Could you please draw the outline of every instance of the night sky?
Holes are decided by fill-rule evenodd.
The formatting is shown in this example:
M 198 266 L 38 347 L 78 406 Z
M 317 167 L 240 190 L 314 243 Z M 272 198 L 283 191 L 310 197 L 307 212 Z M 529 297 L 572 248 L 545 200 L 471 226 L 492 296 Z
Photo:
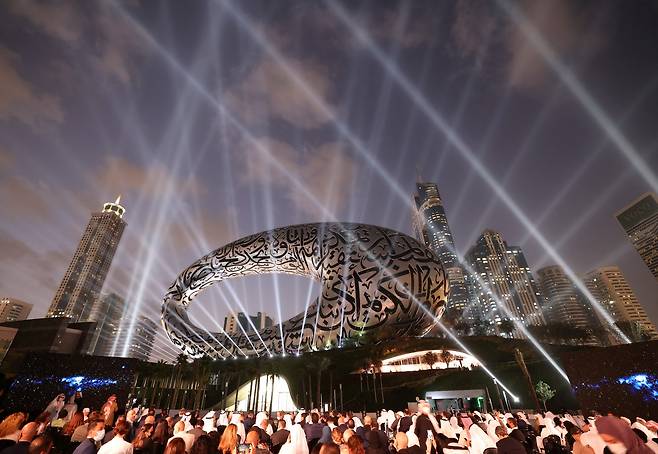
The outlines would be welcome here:
M 411 199 L 417 177 L 438 183 L 460 256 L 486 227 L 499 230 L 509 244 L 522 246 L 533 270 L 555 262 L 454 142 L 460 140 L 578 275 L 603 265 L 619 265 L 654 322 L 658 322 L 658 285 L 616 222 L 614 214 L 644 192 L 655 190 L 658 158 L 658 1 L 485 1 L 427 2 L 161 1 L 90 2 L 21 0 L 0 2 L 0 293 L 35 304 L 31 317 L 44 316 L 91 213 L 121 193 L 128 224 L 104 289 L 124 295 L 132 312 L 157 317 L 166 288 L 185 267 L 205 253 L 241 236 L 282 225 L 330 220 L 372 223 L 411 233 Z M 270 277 L 235 280 L 232 295 L 221 285 L 199 297 L 189 312 L 203 327 L 216 330 L 236 296 L 248 311 L 265 310 L 277 320 L 299 313 L 318 286 L 302 278 Z M 556 58 L 550 65 L 527 31 L 537 30 Z M 634 166 L 613 137 L 615 132 L 630 144 L 630 154 L 644 161 Z M 154 357 L 170 358 L 174 352 L 161 337 Z M 584 93 L 603 114 L 597 122 L 582 102 Z M 452 139 L 437 127 L 437 117 L 454 131 Z M 512 19 L 514 10 L 527 20 L 525 28 Z M 562 78 L 555 68 L 565 68 L 576 79 Z M 602 127 L 601 118 L 610 119 L 615 131 Z

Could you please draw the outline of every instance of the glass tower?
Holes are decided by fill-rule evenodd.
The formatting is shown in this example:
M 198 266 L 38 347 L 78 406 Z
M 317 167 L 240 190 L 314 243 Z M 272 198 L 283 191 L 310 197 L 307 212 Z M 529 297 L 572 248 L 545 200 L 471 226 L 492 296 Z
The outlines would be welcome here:
M 646 193 L 616 214 L 616 218 L 626 233 L 631 242 L 655 278 L 658 279 L 658 200 L 655 194 Z

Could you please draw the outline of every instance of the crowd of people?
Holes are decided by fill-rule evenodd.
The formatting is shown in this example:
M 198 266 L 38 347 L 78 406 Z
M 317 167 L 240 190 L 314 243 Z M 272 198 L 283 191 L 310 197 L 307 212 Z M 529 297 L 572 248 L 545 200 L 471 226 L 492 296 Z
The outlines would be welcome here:
M 293 413 L 277 412 L 271 415 L 266 413 L 213 411 L 204 412 L 180 410 L 176 412 L 139 407 L 121 411 L 113 394 L 98 410 L 77 407 L 75 395 L 67 401 L 63 394 L 56 397 L 41 414 L 34 416 L 19 412 L 9 415 L 0 424 L 0 454 L 332 454 L 647 454 L 658 453 L 658 423 L 637 418 L 633 421 L 621 416 L 593 414 L 586 418 L 581 415 L 542 413 L 537 414 L 466 411 L 432 412 L 429 402 L 419 401 L 417 410 L 396 412 L 383 410 L 375 416 L 367 415 L 360 417 L 351 412 L 298 411 Z

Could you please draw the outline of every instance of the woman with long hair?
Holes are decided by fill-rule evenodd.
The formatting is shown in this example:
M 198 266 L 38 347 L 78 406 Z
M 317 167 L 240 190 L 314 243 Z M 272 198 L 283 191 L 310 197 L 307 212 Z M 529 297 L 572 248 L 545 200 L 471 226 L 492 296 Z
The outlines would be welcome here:
M 349 454 L 365 454 L 365 450 L 362 443 L 360 439 L 357 435 L 352 435 L 348 440 L 347 445 Z
M 134 452 L 138 454 L 140 453 L 145 454 L 151 454 L 153 447 L 153 442 L 151 438 L 154 432 L 154 426 L 151 424 L 144 424 L 135 437 L 132 443 Z
M 76 411 L 73 415 L 68 422 L 64 427 L 62 431 L 62 435 L 70 437 L 76 429 L 84 423 L 84 416 L 82 411 Z
M 219 445 L 218 449 L 220 454 L 235 454 L 237 451 L 238 439 L 237 430 L 237 426 L 232 423 L 227 426 L 222 435 Z
M 164 454 L 186 454 L 185 447 L 185 442 L 180 438 L 173 438 L 167 445 L 164 451 Z
M 23 424 L 26 420 L 26 414 L 20 412 L 16 412 L 6 417 L 0 424 L 0 450 L 13 445 L 17 443 L 20 435 L 20 430 Z
M 191 449 L 189 454 L 216 454 L 217 451 L 215 447 L 213 446 L 211 437 L 207 435 L 200 435 L 195 441 Z
M 158 423 L 151 438 L 153 445 L 153 454 L 162 454 L 169 439 L 169 430 L 167 421 L 165 419 L 161 419 Z

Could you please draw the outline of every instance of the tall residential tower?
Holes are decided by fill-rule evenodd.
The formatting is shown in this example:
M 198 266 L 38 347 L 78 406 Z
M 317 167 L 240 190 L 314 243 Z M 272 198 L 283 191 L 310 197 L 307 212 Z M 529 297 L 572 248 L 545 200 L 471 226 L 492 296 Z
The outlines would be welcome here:
M 120 205 L 120 195 L 114 203 L 105 203 L 101 212 L 93 213 L 80 241 L 69 266 L 47 313 L 47 317 L 67 317 L 75 321 L 88 320 L 94 303 L 99 296 L 126 224 L 122 218 L 125 212 L 124 207 Z
M 534 279 L 523 253 L 519 247 L 507 245 L 500 233 L 486 229 L 465 255 L 465 260 L 479 279 L 474 281 L 472 285 L 473 300 L 477 310 L 482 329 L 489 334 L 505 334 L 520 338 L 522 334 L 513 328 L 508 330 L 504 327 L 503 322 L 519 321 L 525 325 L 536 325 L 545 324 L 541 309 L 542 295 Z
M 656 194 L 646 193 L 616 214 L 616 218 L 626 233 L 634 247 L 640 255 L 655 278 L 658 279 L 658 201 Z

